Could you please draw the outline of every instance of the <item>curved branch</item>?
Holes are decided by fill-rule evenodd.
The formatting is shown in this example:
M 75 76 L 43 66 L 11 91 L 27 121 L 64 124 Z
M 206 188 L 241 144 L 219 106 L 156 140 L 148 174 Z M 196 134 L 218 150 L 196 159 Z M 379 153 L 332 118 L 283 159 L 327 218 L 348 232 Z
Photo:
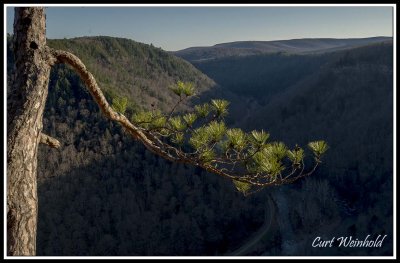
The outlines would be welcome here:
M 301 174 L 296 177 L 290 179 L 287 177 L 283 180 L 276 180 L 265 182 L 259 181 L 255 181 L 250 177 L 246 175 L 237 175 L 225 172 L 226 168 L 219 169 L 208 163 L 201 162 L 199 159 L 174 147 L 163 142 L 148 131 L 131 123 L 127 117 L 117 112 L 110 106 L 92 74 L 88 71 L 83 63 L 78 57 L 71 53 L 66 51 L 49 49 L 52 57 L 52 63 L 55 59 L 55 63 L 63 63 L 71 66 L 81 78 L 95 101 L 104 115 L 108 118 L 121 124 L 125 129 L 133 138 L 142 142 L 148 150 L 155 154 L 160 156 L 170 161 L 189 164 L 200 167 L 209 172 L 231 179 L 251 184 L 252 185 L 262 187 L 285 184 L 293 182 L 314 172 L 318 164 L 307 174 Z M 253 155 L 249 155 L 246 159 L 251 157 Z
M 50 51 L 56 60 L 56 63 L 63 63 L 71 66 L 81 78 L 84 83 L 95 101 L 104 115 L 111 120 L 115 121 L 119 123 L 136 139 L 140 140 L 145 146 L 148 149 L 152 152 L 157 154 L 168 160 L 173 161 L 178 161 L 174 157 L 165 152 L 164 152 L 149 139 L 147 137 L 140 128 L 132 124 L 124 115 L 119 113 L 112 109 L 98 85 L 93 75 L 88 71 L 83 63 L 78 57 L 71 53 L 66 51 L 58 50 L 51 49 Z

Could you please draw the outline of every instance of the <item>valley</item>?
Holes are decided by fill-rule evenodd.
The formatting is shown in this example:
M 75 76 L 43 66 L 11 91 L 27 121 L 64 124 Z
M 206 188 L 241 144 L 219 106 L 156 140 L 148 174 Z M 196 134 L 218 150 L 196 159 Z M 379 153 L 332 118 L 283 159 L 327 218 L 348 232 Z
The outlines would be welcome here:
M 172 108 L 176 99 L 168 88 L 178 80 L 194 82 L 197 89 L 197 98 L 184 104 L 178 111 L 189 110 L 193 104 L 215 98 L 222 98 L 230 101 L 228 124 L 246 130 L 263 129 L 271 133 L 271 141 L 283 141 L 291 147 L 297 143 L 302 146 L 312 139 L 325 139 L 330 147 L 320 168 L 310 177 L 291 185 L 263 190 L 246 198 L 238 192 L 230 181 L 189 166 L 170 163 L 151 154 L 140 144 L 132 140 L 123 129 L 104 118 L 78 78 L 68 67 L 58 66 L 52 71 L 44 119 L 44 132 L 62 141 L 62 149 L 56 150 L 41 146 L 39 150 L 38 182 L 39 198 L 38 255 L 223 255 L 241 246 L 252 234 L 265 227 L 266 200 L 270 194 L 275 198 L 275 206 L 280 206 L 268 215 L 276 221 L 265 236 L 256 236 L 257 242 L 239 252 L 248 255 L 281 255 L 287 253 L 298 255 L 392 255 L 393 233 L 393 46 L 391 38 L 345 39 L 310 39 L 269 42 L 236 42 L 201 48 L 191 48 L 173 53 L 127 39 L 107 37 L 84 37 L 72 39 L 49 40 L 50 46 L 71 51 L 80 57 L 96 77 L 109 100 L 124 97 L 129 98 L 128 113 L 154 107 L 165 112 Z M 310 246 L 316 235 L 336 236 L 341 235 L 365 236 L 366 234 L 387 235 L 386 246 L 372 250 L 337 248 L 315 250 Z M 8 72 L 12 71 L 12 60 L 8 60 Z M 298 242 L 296 246 L 290 247 L 292 240 Z

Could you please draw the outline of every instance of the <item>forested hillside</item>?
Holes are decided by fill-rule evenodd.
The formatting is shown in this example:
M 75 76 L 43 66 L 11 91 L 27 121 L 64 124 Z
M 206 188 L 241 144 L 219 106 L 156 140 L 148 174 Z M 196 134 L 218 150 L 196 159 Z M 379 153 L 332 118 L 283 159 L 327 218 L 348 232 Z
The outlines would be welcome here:
M 323 138 L 329 142 L 331 146 L 330 152 L 326 159 L 319 178 L 327 178 L 336 190 L 342 200 L 347 203 L 346 211 L 352 215 L 344 216 L 340 229 L 341 233 L 361 237 L 374 233 L 383 235 L 388 233 L 389 240 L 393 238 L 393 135 L 393 47 L 390 43 L 371 47 L 367 47 L 345 52 L 321 69 L 290 88 L 275 98 L 271 103 L 255 112 L 243 125 L 250 128 L 268 127 L 272 134 L 289 143 L 303 143 L 311 138 Z M 297 214 L 292 210 L 293 220 Z M 388 239 L 386 249 L 390 249 Z M 335 236 L 336 229 L 330 233 Z
M 136 142 L 117 125 L 104 118 L 77 75 L 66 66 L 55 66 L 51 73 L 48 98 L 44 116 L 44 132 L 60 140 L 63 146 L 58 150 L 41 145 L 39 149 L 38 176 L 39 214 L 37 246 L 37 255 L 218 255 L 238 246 L 263 223 L 265 195 L 245 198 L 236 190 L 231 182 L 194 168 L 170 163 L 159 158 L 148 152 L 141 144 Z M 148 102 L 154 103 L 157 108 L 169 110 L 173 103 L 168 86 L 178 80 L 195 82 L 199 93 L 210 89 L 215 83 L 188 63 L 151 46 L 124 39 L 97 37 L 66 40 L 49 40 L 50 46 L 69 50 L 80 56 L 105 89 L 108 99 L 125 96 L 135 105 L 129 109 L 133 111 L 138 107 L 149 108 Z M 12 52 L 9 45 L 8 73 L 12 75 Z
M 392 227 L 393 165 L 393 44 L 385 42 L 345 51 L 316 55 L 291 55 L 277 54 L 246 57 L 234 57 L 193 63 L 224 88 L 249 100 L 247 109 L 239 105 L 242 118 L 236 118 L 236 125 L 249 129 L 264 129 L 270 132 L 273 140 L 282 140 L 290 145 L 297 143 L 301 145 L 314 138 L 326 140 L 330 146 L 323 165 L 315 177 L 306 180 L 301 191 L 295 190 L 295 185 L 284 189 L 289 205 L 290 222 L 298 232 L 296 236 L 297 252 L 302 255 L 317 254 L 339 254 L 348 255 L 352 252 L 356 255 L 390 253 L 391 249 L 390 241 L 393 237 Z M 372 250 L 360 249 L 356 251 L 329 249 L 317 250 L 309 247 L 314 237 L 323 234 L 327 237 L 346 235 L 364 239 L 368 234 L 377 236 L 387 234 L 386 248 Z M 335 197 L 326 197 L 327 201 L 319 204 L 315 196 L 322 188 L 326 193 L 333 192 Z M 329 219 L 322 216 L 327 209 L 333 213 Z
M 158 48 L 126 39 L 109 37 L 85 37 L 80 38 L 57 40 L 49 40 L 48 46 L 55 48 L 69 51 L 77 55 L 84 62 L 94 75 L 102 88 L 109 98 L 118 97 L 128 97 L 131 103 L 130 108 L 141 107 L 151 109 L 151 104 L 155 103 L 157 108 L 166 111 L 172 108 L 176 102 L 173 94 L 169 89 L 171 85 L 175 84 L 178 80 L 185 81 L 189 81 L 195 83 L 198 93 L 204 92 L 216 84 L 212 80 L 200 72 L 189 63 L 166 52 Z
M 39 197 L 38 255 L 223 255 L 247 243 L 249 237 L 263 226 L 266 212 L 274 215 L 270 229 L 264 237 L 245 253 L 252 255 L 391 255 L 393 236 L 392 188 L 393 184 L 393 84 L 392 43 L 384 43 L 325 54 L 313 55 L 263 54 L 254 56 L 222 58 L 193 63 L 199 70 L 183 60 L 154 47 L 129 40 L 107 37 L 49 40 L 50 46 L 71 51 L 82 58 L 104 89 L 109 100 L 120 97 L 128 97 L 131 112 L 140 107 L 150 109 L 152 104 L 164 111 L 170 109 L 176 100 L 167 87 L 179 80 L 194 82 L 198 88 L 198 99 L 225 98 L 231 101 L 229 123 L 249 131 L 255 128 L 270 132 L 272 140 L 284 141 L 288 146 L 303 145 L 311 140 L 324 139 L 330 146 L 321 166 L 314 175 L 293 185 L 267 189 L 249 197 L 242 197 L 230 181 L 194 168 L 165 161 L 148 152 L 141 144 L 134 141 L 117 125 L 104 118 L 78 78 L 68 67 L 57 66 L 52 71 L 44 119 L 44 132 L 60 140 L 63 146 L 58 150 L 41 145 L 39 149 L 38 185 Z M 375 239 L 377 235 L 388 235 L 382 248 L 335 248 L 315 249 L 310 246 L 317 235 L 327 239 L 340 236 L 351 236 L 362 240 L 369 234 Z M 272 212 L 266 210 L 267 198 L 273 198 Z M 12 75 L 12 59 L 8 59 L 8 76 Z
M 43 130 L 63 142 L 61 151 L 48 148 L 44 146 L 40 147 L 39 164 L 39 208 L 38 255 L 216 255 L 236 246 L 249 234 L 262 224 L 264 206 L 258 204 L 264 201 L 262 197 L 244 198 L 235 190 L 231 182 L 184 165 L 171 164 L 146 151 L 140 143 L 135 142 L 117 126 L 106 120 L 99 112 L 97 106 L 81 87 L 73 85 L 62 91 L 55 90 L 53 78 L 50 88 L 51 94 L 66 103 L 47 105 Z M 68 76 L 67 79 L 73 83 L 74 76 Z

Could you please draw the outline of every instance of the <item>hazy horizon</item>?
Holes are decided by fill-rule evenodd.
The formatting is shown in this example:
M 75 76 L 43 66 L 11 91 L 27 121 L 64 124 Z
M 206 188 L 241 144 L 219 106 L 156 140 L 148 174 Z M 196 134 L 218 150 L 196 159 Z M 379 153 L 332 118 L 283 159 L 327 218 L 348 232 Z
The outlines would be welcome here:
M 218 45 L 231 43 L 240 42 L 266 42 L 283 41 L 292 40 L 313 39 L 358 39 L 379 38 L 394 38 L 391 36 L 370 36 L 372 37 L 352 38 L 335 38 L 323 37 L 325 38 L 319 37 L 295 38 L 283 39 L 263 40 L 239 40 L 227 42 L 217 43 L 209 45 L 195 46 L 184 47 L 184 48 L 177 50 L 166 50 L 164 51 L 170 52 L 174 52 L 192 48 L 212 47 Z M 101 35 L 93 36 L 95 35 L 91 36 L 82 36 L 67 38 L 46 38 L 49 39 L 72 39 L 76 38 L 95 37 L 113 37 L 118 38 L 127 39 L 141 43 L 143 42 L 138 41 L 135 39 L 133 39 L 125 37 L 118 37 L 107 35 Z M 151 44 L 149 43 L 143 43 L 146 44 Z
M 158 47 L 168 51 L 176 51 L 191 47 L 200 47 L 239 41 L 271 41 L 310 38 L 362 38 L 382 36 L 393 37 L 393 6 L 263 6 L 246 5 L 244 6 L 199 6 L 195 7 L 183 6 L 131 6 L 127 7 L 115 6 L 103 7 L 81 6 L 47 7 L 47 38 L 56 39 L 90 36 L 106 36 L 126 38 Z M 12 33 L 14 11 L 13 6 L 7 5 L 5 18 L 7 33 Z
M 218 45 L 231 43 L 240 42 L 269 42 L 282 41 L 295 40 L 314 39 L 338 39 L 342 40 L 347 39 L 360 39 L 379 38 L 394 38 L 391 36 L 385 36 L 381 35 L 381 36 L 359 37 L 361 38 L 345 38 L 325 37 L 315 37 L 295 38 L 282 39 L 262 40 L 238 40 L 234 41 L 217 43 L 205 46 L 193 46 L 181 49 L 182 50 L 190 48 L 207 47 L 212 47 Z

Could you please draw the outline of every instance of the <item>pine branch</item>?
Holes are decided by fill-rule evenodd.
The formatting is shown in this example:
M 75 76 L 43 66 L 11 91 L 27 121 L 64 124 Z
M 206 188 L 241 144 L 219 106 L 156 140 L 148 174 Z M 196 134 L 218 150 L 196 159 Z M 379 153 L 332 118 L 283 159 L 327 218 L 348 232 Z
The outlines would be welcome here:
M 328 147 L 323 141 L 314 142 L 309 145 L 315 156 L 316 164 L 309 173 L 304 173 L 304 161 L 299 165 L 294 163 L 298 158 L 293 158 L 295 151 L 289 151 L 283 143 L 276 143 L 266 144 L 269 134 L 262 131 L 254 131 L 247 137 L 239 130 L 227 132 L 224 122 L 218 122 L 213 119 L 222 118 L 227 112 L 228 102 L 221 100 L 213 100 L 212 102 L 215 112 L 214 118 L 196 130 L 190 129 L 190 123 L 182 129 L 181 117 L 172 117 L 177 106 L 183 101 L 182 92 L 187 96 L 192 93 L 192 85 L 188 91 L 174 90 L 181 97 L 168 115 L 163 117 L 167 118 L 165 123 L 155 129 L 151 127 L 145 128 L 136 125 L 141 123 L 133 123 L 121 113 L 116 112 L 109 104 L 94 77 L 87 69 L 80 59 L 71 53 L 64 51 L 50 49 L 54 60 L 58 63 L 64 63 L 70 65 L 79 75 L 102 112 L 110 120 L 118 122 L 133 138 L 142 142 L 148 150 L 157 155 L 172 162 L 190 164 L 202 168 L 207 171 L 233 180 L 240 191 L 246 195 L 257 191 L 250 191 L 253 186 L 259 188 L 292 183 L 297 180 L 313 173 L 320 162 L 319 157 Z M 194 152 L 184 152 L 180 146 L 178 148 L 159 139 L 167 136 L 174 143 L 172 136 L 189 132 L 196 137 Z M 216 146 L 225 136 L 230 136 L 230 139 L 235 141 L 239 150 L 232 148 L 222 152 L 220 157 L 214 155 L 221 150 Z M 285 167 L 281 162 L 288 150 L 291 154 L 293 164 L 291 172 L 283 177 L 281 173 Z M 248 168 L 248 162 L 253 162 L 253 166 L 266 159 L 267 163 L 262 163 L 259 168 Z M 169 130 L 170 135 L 163 135 L 153 131 L 161 129 Z M 236 172 L 239 163 L 245 171 L 240 174 Z M 197 112 L 206 115 L 206 109 L 195 108 Z M 191 122 L 191 117 L 186 117 L 187 121 Z M 153 121 L 149 121 L 147 126 L 151 126 Z M 234 150 L 233 154 L 228 154 L 229 150 Z

